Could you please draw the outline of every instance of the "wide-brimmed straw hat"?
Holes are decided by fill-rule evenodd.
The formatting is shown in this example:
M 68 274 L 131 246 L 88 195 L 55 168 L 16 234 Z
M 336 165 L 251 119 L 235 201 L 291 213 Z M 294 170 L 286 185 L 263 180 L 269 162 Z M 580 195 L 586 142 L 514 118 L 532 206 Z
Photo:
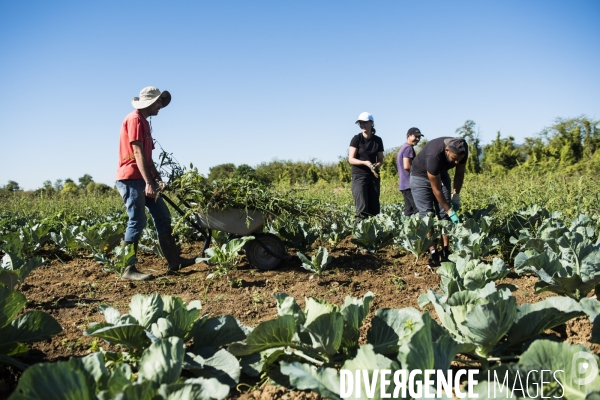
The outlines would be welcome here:
M 157 88 L 152 86 L 149 86 L 142 89 L 139 96 L 132 99 L 132 104 L 135 109 L 143 109 L 151 105 L 159 98 L 161 99 L 163 108 L 167 106 L 171 100 L 171 94 L 166 90 L 162 92 Z

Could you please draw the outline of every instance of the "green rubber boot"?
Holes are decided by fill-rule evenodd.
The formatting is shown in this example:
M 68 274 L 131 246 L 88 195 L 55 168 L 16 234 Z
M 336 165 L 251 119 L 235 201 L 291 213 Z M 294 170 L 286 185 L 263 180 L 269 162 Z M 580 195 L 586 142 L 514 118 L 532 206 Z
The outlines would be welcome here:
M 149 274 L 145 274 L 137 270 L 136 266 L 132 265 L 127 267 L 124 271 L 121 278 L 129 280 L 149 280 L 153 278 L 153 276 Z M 134 251 L 137 255 L 138 246 L 138 242 L 132 242 L 124 241 L 121 243 L 125 245 L 134 244 Z

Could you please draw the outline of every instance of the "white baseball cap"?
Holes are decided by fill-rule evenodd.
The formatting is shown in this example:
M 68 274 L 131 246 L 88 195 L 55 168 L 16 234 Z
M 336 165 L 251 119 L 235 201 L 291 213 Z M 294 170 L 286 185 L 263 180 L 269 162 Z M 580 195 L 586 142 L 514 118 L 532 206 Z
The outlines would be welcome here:
M 355 123 L 356 124 L 360 123 L 358 122 L 361 121 L 373 121 L 374 123 L 374 119 L 372 114 L 368 112 L 362 112 L 358 117 L 358 118 Z

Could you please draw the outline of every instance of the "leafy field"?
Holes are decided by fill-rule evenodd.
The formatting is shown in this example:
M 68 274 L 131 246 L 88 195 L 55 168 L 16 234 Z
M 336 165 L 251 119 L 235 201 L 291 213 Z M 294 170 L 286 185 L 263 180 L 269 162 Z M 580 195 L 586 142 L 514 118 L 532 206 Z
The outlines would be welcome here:
M 265 230 L 283 239 L 292 257 L 275 270 L 261 272 L 251 267 L 242 253 L 215 232 L 212 248 L 204 261 L 182 271 L 180 275 L 168 275 L 151 226 L 144 232 L 137 260 L 140 269 L 158 277 L 150 282 L 119 281 L 119 273 L 133 256 L 118 244 L 127 220 L 118 195 L 38 198 L 19 193 L 2 198 L 0 232 L 4 256 L 0 276 L 0 334 L 5 341 L 0 346 L 0 396 L 15 398 L 100 398 L 318 398 L 339 398 L 339 369 L 479 369 L 483 380 L 476 390 L 487 394 L 485 378 L 488 369 L 516 375 L 532 369 L 563 370 L 560 383 L 544 381 L 544 395 L 576 399 L 590 398 L 600 391 L 600 377 L 582 386 L 571 379 L 571 357 L 581 350 L 597 361 L 600 350 L 600 309 L 595 290 L 600 281 L 600 203 L 597 177 L 550 174 L 492 177 L 484 175 L 468 176 L 464 187 L 462 223 L 455 227 L 432 219 L 404 218 L 400 196 L 393 181 L 385 181 L 382 190 L 383 214 L 354 226 L 349 187 L 326 184 L 275 188 L 289 202 L 318 204 L 326 218 L 296 218 L 291 214 L 269 221 Z M 431 272 L 424 253 L 433 240 L 425 234 L 432 228 L 451 236 L 452 260 Z M 173 212 L 175 232 L 186 256 L 198 255 L 202 246 L 195 231 Z M 527 382 L 540 385 L 543 377 L 534 376 Z

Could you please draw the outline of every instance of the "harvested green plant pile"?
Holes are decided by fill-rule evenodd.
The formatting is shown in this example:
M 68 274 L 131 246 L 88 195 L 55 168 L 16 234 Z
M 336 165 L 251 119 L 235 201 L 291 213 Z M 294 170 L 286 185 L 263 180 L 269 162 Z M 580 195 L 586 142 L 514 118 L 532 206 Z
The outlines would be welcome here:
M 173 181 L 169 187 L 169 191 L 186 204 L 191 211 L 206 216 L 210 210 L 224 210 L 232 208 L 242 209 L 247 212 L 251 210 L 260 210 L 266 217 L 277 218 L 284 218 L 288 217 L 308 221 L 325 219 L 329 213 L 327 207 L 317 200 L 301 199 L 294 195 L 294 191 L 283 193 L 277 192 L 260 182 L 238 178 L 232 178 L 208 182 L 203 176 L 192 170 L 184 173 Z

